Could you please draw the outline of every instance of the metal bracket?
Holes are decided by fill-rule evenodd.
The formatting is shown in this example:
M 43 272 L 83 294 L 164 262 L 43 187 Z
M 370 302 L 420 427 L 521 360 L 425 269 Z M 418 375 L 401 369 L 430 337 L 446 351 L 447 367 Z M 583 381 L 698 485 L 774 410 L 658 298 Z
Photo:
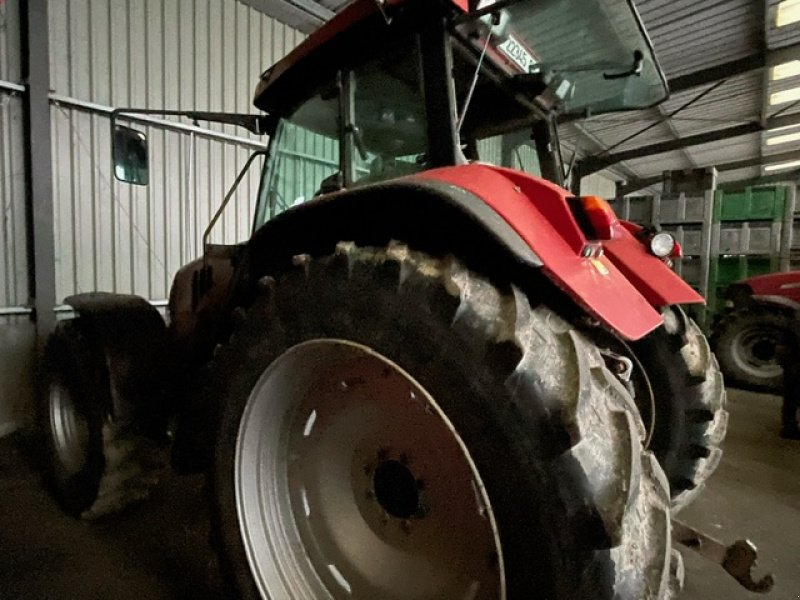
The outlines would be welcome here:
M 768 593 L 774 585 L 774 577 L 769 573 L 758 580 L 753 579 L 752 570 L 758 558 L 756 546 L 750 540 L 738 540 L 729 546 L 696 530 L 681 522 L 673 520 L 672 524 L 673 540 L 695 551 L 702 556 L 718 564 L 740 584 L 749 591 L 757 593 Z

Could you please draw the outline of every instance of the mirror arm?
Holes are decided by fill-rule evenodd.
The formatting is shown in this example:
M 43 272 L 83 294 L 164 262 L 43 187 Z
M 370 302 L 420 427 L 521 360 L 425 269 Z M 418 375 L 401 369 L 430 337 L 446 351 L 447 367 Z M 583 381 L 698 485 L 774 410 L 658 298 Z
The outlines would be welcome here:
M 117 117 L 135 117 L 139 115 L 182 116 L 195 121 L 203 121 L 229 124 L 242 127 L 257 135 L 272 134 L 277 120 L 270 115 L 260 115 L 233 113 L 197 111 L 186 111 L 154 109 L 118 108 L 111 113 L 111 121 L 112 131 Z

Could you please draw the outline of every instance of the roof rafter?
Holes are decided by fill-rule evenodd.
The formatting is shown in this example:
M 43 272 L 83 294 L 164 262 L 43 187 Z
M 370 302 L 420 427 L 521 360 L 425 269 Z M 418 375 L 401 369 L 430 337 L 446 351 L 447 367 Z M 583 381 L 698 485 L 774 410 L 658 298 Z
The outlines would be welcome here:
M 770 67 L 795 59 L 800 58 L 800 43 L 772 50 L 764 51 L 725 63 L 669 79 L 668 83 L 671 93 L 677 93 L 724 79 Z
M 647 145 L 603 156 L 588 157 L 581 162 L 581 174 L 586 175 L 596 172 L 619 162 L 654 155 L 740 136 L 792 125 L 800 125 L 800 114 L 791 114 L 766 119 L 765 121 L 755 121 L 685 137 Z
M 707 167 L 714 167 L 719 171 L 729 171 L 770 164 L 784 162 L 800 160 L 800 150 L 795 150 L 782 153 L 774 154 L 735 161 L 726 163 L 705 165 Z M 662 175 L 656 175 L 632 180 L 618 186 L 618 195 L 624 195 L 643 188 L 660 183 L 662 180 Z

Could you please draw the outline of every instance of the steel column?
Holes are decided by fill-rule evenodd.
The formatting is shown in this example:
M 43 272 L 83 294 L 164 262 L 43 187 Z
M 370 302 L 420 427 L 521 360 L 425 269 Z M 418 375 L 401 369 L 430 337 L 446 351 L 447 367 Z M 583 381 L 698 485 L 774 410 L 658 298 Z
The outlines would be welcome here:
M 452 53 L 447 24 L 443 18 L 437 18 L 432 14 L 423 13 L 423 17 L 427 17 L 429 22 L 421 31 L 422 76 L 426 89 L 425 97 L 428 137 L 430 144 L 428 151 L 430 166 L 437 167 L 454 165 L 458 163 L 456 150 L 460 143 L 457 127 L 457 113 L 465 109 L 456 105 L 455 92 L 452 81 L 453 66 Z
M 38 341 L 42 343 L 55 326 L 55 277 L 54 218 L 52 188 L 51 126 L 49 98 L 50 79 L 49 75 L 48 0 L 21 0 L 22 73 L 25 84 L 24 102 L 26 146 L 26 220 L 29 287 Z

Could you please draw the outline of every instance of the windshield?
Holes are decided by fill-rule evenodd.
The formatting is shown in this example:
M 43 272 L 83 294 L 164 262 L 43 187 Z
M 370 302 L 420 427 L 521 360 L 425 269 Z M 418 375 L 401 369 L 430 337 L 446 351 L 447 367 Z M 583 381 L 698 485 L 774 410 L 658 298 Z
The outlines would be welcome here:
M 427 169 L 427 123 L 420 74 L 420 56 L 415 36 L 388 47 L 385 53 L 351 70 L 343 70 L 336 80 L 328 82 L 280 121 L 270 145 L 270 158 L 264 169 L 255 220 L 255 228 L 287 209 L 324 194 L 412 174 Z
M 666 98 L 667 90 L 665 79 L 655 59 L 652 48 L 636 12 L 629 0 L 521 0 L 515 3 L 500 2 L 504 7 L 498 12 L 488 35 L 492 17 L 486 14 L 477 25 L 485 24 L 477 37 L 474 32 L 475 22 L 464 25 L 461 32 L 472 32 L 473 43 L 481 50 L 488 36 L 487 58 L 511 77 L 526 74 L 540 75 L 561 101 L 560 112 L 570 113 L 589 112 L 593 114 L 652 106 Z M 482 1 L 478 10 L 489 8 L 499 0 Z

